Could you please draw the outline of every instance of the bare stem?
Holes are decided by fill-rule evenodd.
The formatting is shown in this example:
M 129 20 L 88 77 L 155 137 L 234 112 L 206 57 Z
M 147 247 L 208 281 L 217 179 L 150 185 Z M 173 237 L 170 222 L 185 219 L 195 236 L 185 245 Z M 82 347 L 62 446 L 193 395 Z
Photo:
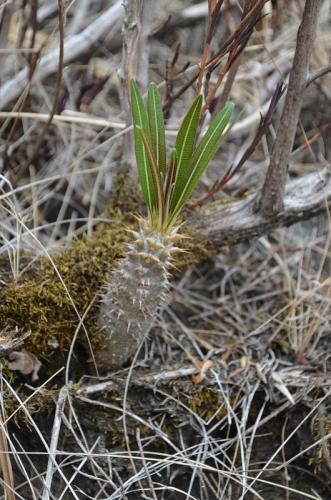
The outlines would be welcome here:
M 309 75 L 307 79 L 306 86 L 307 87 L 312 83 L 318 79 L 322 77 L 331 72 L 331 63 L 328 64 L 318 69 L 314 72 Z
M 298 31 L 295 54 L 292 68 L 289 79 L 289 83 L 284 106 L 271 155 L 270 162 L 260 201 L 259 208 L 262 215 L 266 217 L 270 217 L 280 212 L 283 208 L 283 202 L 288 165 L 290 156 L 293 146 L 303 98 L 304 92 L 306 87 L 309 61 L 314 42 L 320 3 L 320 0 L 306 0 L 301 24 Z
M 122 85 L 122 109 L 124 112 L 127 125 L 129 125 L 131 120 L 130 115 L 130 93 L 129 88 L 130 80 L 134 78 L 139 82 L 139 86 L 145 91 L 148 83 L 149 53 L 148 37 L 151 30 L 151 18 L 153 10 L 153 5 L 152 0 L 126 0 L 122 3 L 125 9 L 125 14 L 122 31 L 123 42 L 122 53 L 122 59 L 120 71 L 120 77 Z M 122 161 L 115 172 L 115 177 L 119 174 L 125 174 L 129 170 L 134 158 L 132 139 L 131 135 L 124 136 Z
M 122 59 L 120 74 L 122 85 L 122 108 L 129 117 L 130 106 L 129 91 L 129 81 L 134 78 L 139 82 L 139 86 L 145 91 L 147 87 L 148 78 L 149 47 L 147 42 L 151 27 L 151 14 L 153 11 L 153 6 L 151 0 L 125 0 L 123 3 L 125 10 L 125 16 L 122 31 L 123 40 Z
M 252 240 L 270 232 L 278 227 L 287 226 L 300 221 L 309 219 L 322 212 L 326 211 L 331 202 L 331 177 L 329 169 L 326 168 L 317 172 L 308 174 L 287 183 L 285 193 L 283 210 L 271 218 L 267 218 L 254 211 L 255 201 L 255 193 L 244 199 L 215 207 L 201 214 L 193 214 L 189 217 L 185 227 L 189 233 L 194 234 L 194 242 L 195 246 L 200 241 L 210 249 L 218 249 L 225 245 L 233 245 L 240 242 Z

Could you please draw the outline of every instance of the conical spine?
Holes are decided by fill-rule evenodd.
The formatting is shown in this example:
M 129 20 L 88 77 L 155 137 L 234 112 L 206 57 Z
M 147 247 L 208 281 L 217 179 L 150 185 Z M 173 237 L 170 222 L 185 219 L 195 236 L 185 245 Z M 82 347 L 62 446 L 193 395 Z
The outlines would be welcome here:
M 150 230 L 146 222 L 140 221 L 140 232 L 134 232 L 134 241 L 128 245 L 125 257 L 120 260 L 118 266 L 111 274 L 109 283 L 106 285 L 101 304 L 99 320 L 104 330 L 104 343 L 95 355 L 98 367 L 107 369 L 121 366 L 134 354 L 151 327 L 158 308 L 166 301 L 169 284 L 169 270 L 172 264 L 173 254 L 177 251 L 176 242 L 179 238 L 176 227 L 167 235 L 158 234 Z

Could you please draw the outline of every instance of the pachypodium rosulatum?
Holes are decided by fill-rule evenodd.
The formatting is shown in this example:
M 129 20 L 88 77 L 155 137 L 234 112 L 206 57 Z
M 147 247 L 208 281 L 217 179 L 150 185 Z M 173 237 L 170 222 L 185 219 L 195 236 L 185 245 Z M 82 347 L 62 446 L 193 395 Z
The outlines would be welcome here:
M 136 82 L 131 80 L 131 102 L 134 131 L 136 160 L 140 182 L 149 215 L 145 218 L 139 217 L 137 224 L 137 231 L 133 232 L 133 241 L 127 246 L 126 253 L 112 272 L 104 290 L 100 311 L 99 321 L 104 330 L 104 341 L 96 356 L 96 361 L 104 367 L 119 367 L 134 354 L 149 330 L 159 308 L 166 301 L 174 255 L 178 250 L 178 241 L 182 238 L 180 231 L 182 224 L 180 216 L 182 210 L 208 165 L 215 155 L 231 126 L 230 122 L 234 105 L 229 101 L 213 120 L 201 139 L 197 143 L 197 135 L 203 99 L 201 95 L 196 97 L 180 126 L 176 139 L 175 147 L 172 148 L 167 163 L 165 128 L 160 96 L 156 84 L 149 84 L 146 109 Z

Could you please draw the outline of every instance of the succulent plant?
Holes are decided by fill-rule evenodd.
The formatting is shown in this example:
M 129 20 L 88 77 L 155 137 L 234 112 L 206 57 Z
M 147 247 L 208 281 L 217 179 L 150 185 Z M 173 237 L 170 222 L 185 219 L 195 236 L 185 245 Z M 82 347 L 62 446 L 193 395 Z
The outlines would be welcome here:
M 158 309 L 166 300 L 169 283 L 170 272 L 180 236 L 180 213 L 205 170 L 219 148 L 227 133 L 234 106 L 230 102 L 218 113 L 203 136 L 196 145 L 196 140 L 203 98 L 200 94 L 194 101 L 182 122 L 177 135 L 175 146 L 170 153 L 170 160 L 167 165 L 166 151 L 165 128 L 160 97 L 156 84 L 149 84 L 146 109 L 137 85 L 135 81 L 131 81 L 131 99 L 135 144 L 136 159 L 139 177 L 148 213 L 147 218 L 138 218 L 139 228 L 133 234 L 134 239 L 127 247 L 126 253 L 111 274 L 103 295 L 99 319 L 105 333 L 103 345 L 96 355 L 96 359 L 101 366 L 114 367 L 120 366 L 133 355 L 151 327 Z

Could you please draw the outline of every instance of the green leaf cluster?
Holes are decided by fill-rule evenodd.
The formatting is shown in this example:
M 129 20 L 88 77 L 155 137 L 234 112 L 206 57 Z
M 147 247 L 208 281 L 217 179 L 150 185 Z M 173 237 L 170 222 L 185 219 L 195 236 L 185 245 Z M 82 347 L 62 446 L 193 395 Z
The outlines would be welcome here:
M 212 121 L 208 129 L 196 145 L 196 139 L 202 104 L 202 96 L 197 96 L 183 120 L 177 135 L 175 146 L 171 151 L 169 164 L 167 168 L 165 132 L 164 121 L 160 97 L 156 84 L 149 84 L 146 109 L 136 82 L 131 80 L 131 101 L 134 131 L 136 160 L 141 185 L 153 229 L 162 233 L 169 231 L 176 221 L 181 211 L 208 165 L 215 155 L 230 128 L 230 121 L 234 106 L 231 102 L 227 103 Z

